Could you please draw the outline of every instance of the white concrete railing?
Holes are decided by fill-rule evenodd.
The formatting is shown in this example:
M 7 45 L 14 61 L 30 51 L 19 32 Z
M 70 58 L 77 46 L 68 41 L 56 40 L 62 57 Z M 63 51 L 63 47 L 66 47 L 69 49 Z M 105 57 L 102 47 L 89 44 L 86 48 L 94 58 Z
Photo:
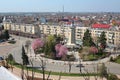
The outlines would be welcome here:
M 50 59 L 43 57 L 42 57 L 39 55 L 35 55 L 33 49 L 31 47 L 32 53 L 33 54 L 28 54 L 29 58 L 31 55 L 33 59 L 34 57 L 37 61 L 38 60 L 42 59 L 46 61 L 46 63 L 60 64 L 62 65 L 67 64 L 69 64 L 69 61 L 62 61 Z M 82 61 L 81 59 L 81 64 L 87 64 L 85 65 L 92 64 L 99 64 L 104 63 L 109 61 L 111 57 L 115 58 L 120 54 L 113 54 L 108 57 L 95 61 Z M 71 61 L 71 64 L 79 64 L 79 61 Z

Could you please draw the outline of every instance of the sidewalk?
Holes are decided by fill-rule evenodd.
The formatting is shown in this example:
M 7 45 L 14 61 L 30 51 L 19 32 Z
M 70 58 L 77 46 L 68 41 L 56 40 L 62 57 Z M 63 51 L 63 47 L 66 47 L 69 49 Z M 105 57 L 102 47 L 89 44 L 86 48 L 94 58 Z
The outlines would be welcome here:
M 65 76 L 61 76 L 61 80 L 85 80 L 84 77 L 77 77 Z M 13 73 L 11 69 L 8 70 L 10 71 L 17 76 L 21 77 L 21 69 L 16 67 L 15 68 L 14 66 Z M 50 78 L 50 79 L 55 80 L 59 80 L 59 76 L 55 75 L 51 75 Z M 35 73 L 35 77 L 42 78 L 42 74 L 39 73 Z M 90 80 L 94 80 L 96 79 L 92 76 L 91 78 L 90 76 Z M 33 72 L 29 71 L 29 75 L 32 75 L 32 73 Z M 47 79 L 48 76 L 49 75 L 45 75 Z M 99 78 L 98 78 L 98 80 L 103 80 Z M 27 80 L 26 77 L 25 80 Z M 102 79 L 105 80 L 107 79 Z M 26 71 L 25 72 L 26 74 Z

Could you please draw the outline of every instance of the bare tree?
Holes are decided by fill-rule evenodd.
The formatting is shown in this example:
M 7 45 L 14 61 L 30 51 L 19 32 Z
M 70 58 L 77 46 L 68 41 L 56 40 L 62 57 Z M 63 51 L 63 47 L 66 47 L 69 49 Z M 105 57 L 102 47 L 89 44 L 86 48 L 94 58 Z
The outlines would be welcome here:
M 84 80 L 90 80 L 90 75 L 88 74 L 90 74 L 88 70 L 88 69 L 83 68 L 85 72 L 86 73 L 81 72 L 82 75 L 83 73 L 83 76 Z
M 94 75 L 95 80 L 98 80 L 99 75 L 98 77 L 99 69 L 98 63 L 96 67 L 95 68 L 95 64 L 93 64 L 94 73 L 98 74 L 96 75 Z
M 45 80 L 45 64 L 43 60 L 41 60 L 41 65 L 43 76 L 43 80 Z
M 27 79 L 28 80 L 34 80 L 34 77 L 35 73 L 34 68 L 33 59 L 30 59 L 29 61 L 31 65 L 32 72 L 32 76 L 30 78 L 29 74 L 25 74 L 25 75 Z
M 103 78 L 108 78 L 107 68 L 104 63 L 100 66 L 100 76 L 103 80 Z
M 90 80 L 90 74 L 92 74 L 93 72 L 92 73 L 89 71 L 87 71 L 89 70 L 84 67 L 83 70 L 84 70 L 84 74 L 82 70 L 81 72 L 80 70 L 80 74 L 83 74 L 83 76 L 84 80 Z M 99 69 L 98 71 L 98 64 L 96 67 L 95 64 L 93 64 L 93 69 L 95 74 L 96 72 L 96 75 L 94 75 L 94 79 L 97 80 L 98 80 L 98 73 Z M 80 64 L 80 66 L 81 66 L 81 65 Z
M 34 80 L 34 73 L 35 75 L 34 69 L 33 60 L 30 60 L 32 67 L 32 80 Z
M 60 71 L 59 78 L 58 80 L 61 80 L 61 75 L 62 71 L 61 73 Z
M 49 80 L 50 74 L 51 76 L 51 71 L 50 71 L 48 76 L 47 79 L 48 80 Z

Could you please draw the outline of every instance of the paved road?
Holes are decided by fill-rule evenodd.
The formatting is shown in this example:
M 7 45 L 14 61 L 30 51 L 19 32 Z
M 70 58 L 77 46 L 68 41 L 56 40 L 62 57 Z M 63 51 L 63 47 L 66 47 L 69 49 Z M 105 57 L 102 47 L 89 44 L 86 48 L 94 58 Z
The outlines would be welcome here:
M 17 42 L 13 47 L 11 52 L 7 51 L 10 53 L 12 53 L 15 58 L 16 61 L 20 63 L 21 63 L 22 59 L 21 61 L 21 48 L 23 44 L 24 44 L 26 40 L 28 40 L 27 38 L 20 37 L 14 36 L 17 40 Z M 68 72 L 69 71 L 68 68 L 69 70 L 69 65 L 67 64 L 53 63 L 46 63 L 45 69 L 49 71 L 59 72 L 63 71 L 61 72 Z M 107 67 L 109 70 L 109 72 L 116 74 L 120 74 L 120 64 L 112 63 L 108 62 L 106 63 L 105 63 Z M 92 67 L 95 67 L 96 69 L 97 65 L 95 63 L 94 65 L 92 64 L 90 65 L 84 65 L 84 67 L 82 67 L 82 72 L 86 72 L 84 71 L 87 70 L 90 72 L 94 72 L 94 68 Z M 79 73 L 80 72 L 79 69 L 80 71 L 79 67 L 76 67 L 76 64 L 72 64 L 71 69 L 71 73 Z M 34 66 L 36 67 L 40 67 L 41 61 L 40 61 L 36 59 L 31 58 L 33 59 Z M 4 47 L 0 47 L 2 52 L 3 48 L 6 48 Z M 10 46 L 8 47 L 7 45 L 7 49 L 11 47 Z M 2 53 L 6 53 L 8 52 L 4 52 Z M 29 41 L 30 40 L 32 39 L 29 39 Z
M 4 56 L 4 58 L 7 54 L 8 56 L 8 53 L 12 52 L 10 51 L 12 50 L 19 45 L 10 44 L 6 42 L 2 42 L 4 43 L 0 43 L 0 56 Z
M 51 63 L 46 63 L 46 67 L 45 65 L 47 71 L 62 72 L 60 71 L 65 72 L 69 72 L 69 65 L 67 64 L 61 64 L 57 63 L 59 64 Z M 105 64 L 108 69 L 108 70 L 110 73 L 119 74 L 120 76 L 120 64 L 113 63 L 109 62 L 106 62 Z M 95 72 L 97 71 L 97 66 L 101 66 L 101 64 L 96 65 L 98 64 L 90 64 L 88 65 L 83 65 L 82 70 L 83 73 L 85 73 L 87 69 L 89 72 Z M 80 73 L 80 67 L 75 67 L 78 65 L 76 64 L 72 64 L 71 69 L 71 73 Z M 32 61 L 34 62 L 34 66 L 36 67 L 40 67 L 41 63 L 41 61 L 36 60 Z M 95 68 L 95 71 L 94 70 Z

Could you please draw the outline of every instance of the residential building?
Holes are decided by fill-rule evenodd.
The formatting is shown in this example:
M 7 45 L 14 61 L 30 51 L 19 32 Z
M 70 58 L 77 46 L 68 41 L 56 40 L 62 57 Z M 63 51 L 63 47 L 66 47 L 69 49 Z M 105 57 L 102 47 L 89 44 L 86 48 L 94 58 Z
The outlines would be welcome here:
M 98 37 L 100 37 L 100 34 L 104 31 L 106 35 L 107 43 L 107 44 L 111 44 L 116 45 L 114 46 L 120 45 L 120 31 L 118 30 L 114 30 L 108 29 L 111 27 L 108 25 L 94 25 L 94 27 L 87 27 L 73 26 L 75 27 L 71 26 L 67 26 L 63 25 L 62 26 L 58 25 L 50 25 L 46 24 L 48 25 L 44 24 L 40 25 L 29 24 L 25 24 L 11 23 L 3 23 L 4 25 L 4 29 L 10 30 L 12 31 L 16 31 L 20 32 L 19 31 L 24 33 L 37 34 L 41 35 L 42 34 L 51 35 L 49 34 L 54 35 L 61 35 L 65 37 L 67 41 L 68 39 L 70 40 L 69 38 L 72 37 L 71 39 L 72 40 L 68 42 L 72 42 L 73 40 L 73 43 L 76 39 L 76 41 L 82 41 L 84 34 L 87 29 L 89 29 L 91 33 L 91 35 L 94 41 L 96 42 Z M 75 39 L 73 37 L 75 36 Z

